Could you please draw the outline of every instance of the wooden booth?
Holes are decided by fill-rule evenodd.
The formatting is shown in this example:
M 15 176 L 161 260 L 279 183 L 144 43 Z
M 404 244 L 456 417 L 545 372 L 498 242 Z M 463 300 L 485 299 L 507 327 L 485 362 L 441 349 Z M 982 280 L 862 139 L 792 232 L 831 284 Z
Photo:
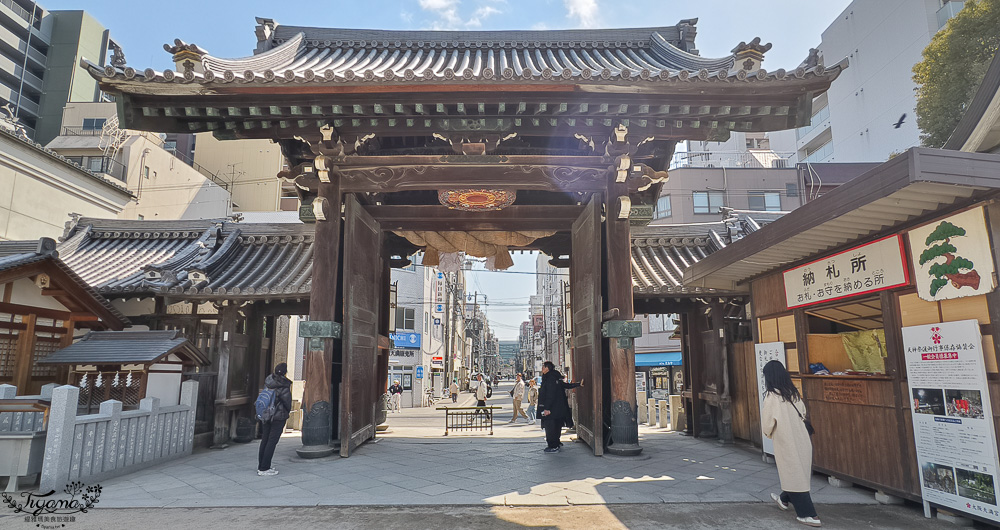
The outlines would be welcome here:
M 606 450 L 627 456 L 640 453 L 635 405 L 633 296 L 629 244 L 630 221 L 649 220 L 677 140 L 725 140 L 731 132 L 789 129 L 808 123 L 812 99 L 826 90 L 847 62 L 825 66 L 815 54 L 794 69 L 766 71 L 760 66 L 770 46 L 757 39 L 739 43 L 731 54 L 718 58 L 699 57 L 694 44 L 696 18 L 665 27 L 603 30 L 454 32 L 361 30 L 286 26 L 258 17 L 256 54 L 244 59 L 222 59 L 180 39 L 167 46 L 177 68 L 163 71 L 81 62 L 105 91 L 115 94 L 124 128 L 161 132 L 213 132 L 219 139 L 272 139 L 280 143 L 289 167 L 277 177 L 293 180 L 300 197 L 300 218 L 315 225 L 309 311 L 304 394 L 303 457 L 326 456 L 337 447 L 344 457 L 375 435 L 375 412 L 388 372 L 388 268 L 406 266 L 415 252 L 425 251 L 425 264 L 435 264 L 437 256 L 465 252 L 509 267 L 508 250 L 539 249 L 570 270 L 574 345 L 571 362 L 575 376 L 593 383 L 577 394 L 580 436 L 598 456 Z
M 684 285 L 749 292 L 754 342 L 741 345 L 744 360 L 753 371 L 754 343 L 780 343 L 785 351 L 784 362 L 802 392 L 814 426 L 814 470 L 909 499 L 919 499 L 921 494 L 902 336 L 902 327 L 975 319 L 980 327 L 991 402 L 1000 403 L 1000 384 L 996 345 L 1000 336 L 1000 293 L 996 288 L 996 265 L 1000 250 L 1000 168 L 999 156 L 913 148 L 739 241 L 694 264 L 684 273 Z M 958 233 L 927 235 L 933 228 L 950 224 L 962 227 L 961 244 L 982 250 L 984 257 L 966 261 L 932 245 L 952 237 L 959 241 Z M 756 408 L 758 387 L 752 376 L 734 398 Z

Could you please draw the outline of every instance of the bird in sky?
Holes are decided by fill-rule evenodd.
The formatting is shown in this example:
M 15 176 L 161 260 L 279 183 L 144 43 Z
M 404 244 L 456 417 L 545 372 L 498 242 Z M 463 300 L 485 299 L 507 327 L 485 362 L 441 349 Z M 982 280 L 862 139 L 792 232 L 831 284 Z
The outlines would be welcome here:
M 898 121 L 894 124 L 894 129 L 899 129 L 905 121 L 907 114 L 903 113 L 900 117 Z

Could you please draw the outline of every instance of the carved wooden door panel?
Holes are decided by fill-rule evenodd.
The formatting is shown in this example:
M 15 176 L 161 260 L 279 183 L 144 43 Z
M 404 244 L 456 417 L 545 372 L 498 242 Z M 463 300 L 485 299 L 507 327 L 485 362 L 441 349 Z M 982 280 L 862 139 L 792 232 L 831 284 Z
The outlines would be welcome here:
M 362 207 L 353 195 L 348 195 L 345 202 L 343 289 L 344 311 L 340 424 L 341 456 L 348 457 L 353 450 L 366 441 L 374 437 L 376 422 L 376 403 L 379 395 L 376 391 L 380 297 L 383 272 L 381 256 L 382 234 L 379 224 Z
M 585 379 L 585 387 L 576 390 L 578 413 L 577 435 L 593 448 L 594 454 L 599 456 L 603 454 L 603 418 L 601 334 L 601 235 L 600 202 L 592 198 L 584 211 L 573 224 L 570 272 L 572 318 L 574 380 Z

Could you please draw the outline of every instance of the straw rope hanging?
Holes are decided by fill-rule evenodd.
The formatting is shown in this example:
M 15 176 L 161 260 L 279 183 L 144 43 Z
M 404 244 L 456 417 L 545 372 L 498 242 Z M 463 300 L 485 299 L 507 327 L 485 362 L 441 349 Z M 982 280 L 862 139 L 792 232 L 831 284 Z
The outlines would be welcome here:
M 528 245 L 541 238 L 553 235 L 555 231 L 479 231 L 471 232 L 449 231 L 444 232 L 428 231 L 393 231 L 397 235 L 403 237 L 416 246 L 425 247 L 423 265 L 434 266 L 440 265 L 440 254 L 463 252 L 468 255 L 481 258 L 494 258 L 496 270 L 504 270 L 514 265 L 507 247 L 518 247 Z

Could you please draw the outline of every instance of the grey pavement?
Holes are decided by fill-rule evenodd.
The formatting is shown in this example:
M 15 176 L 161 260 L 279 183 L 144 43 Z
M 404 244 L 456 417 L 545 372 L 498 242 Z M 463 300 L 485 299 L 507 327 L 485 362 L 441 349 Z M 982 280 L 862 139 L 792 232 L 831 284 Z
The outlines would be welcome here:
M 174 507 L 442 505 L 555 506 L 620 504 L 721 503 L 769 503 L 769 492 L 780 491 L 775 466 L 763 462 L 754 449 L 692 438 L 654 428 L 640 427 L 640 438 L 644 451 L 640 457 L 593 456 L 589 447 L 564 435 L 565 448 L 558 454 L 543 454 L 543 435 L 539 425 L 502 424 L 511 417 L 510 398 L 501 387 L 492 403 L 506 408 L 497 414 L 496 435 L 474 434 L 443 436 L 443 412 L 428 408 L 409 409 L 389 415 L 389 431 L 361 447 L 347 460 L 336 456 L 307 461 L 297 457 L 298 433 L 287 433 L 279 443 L 273 464 L 281 474 L 271 477 L 256 476 L 257 442 L 216 450 L 203 450 L 187 457 L 104 482 L 99 508 L 159 508 Z M 843 489 L 829 486 L 824 477 L 816 475 L 813 482 L 814 501 L 819 504 L 875 504 L 873 492 L 859 488 Z M 462 394 L 464 404 L 471 396 Z

